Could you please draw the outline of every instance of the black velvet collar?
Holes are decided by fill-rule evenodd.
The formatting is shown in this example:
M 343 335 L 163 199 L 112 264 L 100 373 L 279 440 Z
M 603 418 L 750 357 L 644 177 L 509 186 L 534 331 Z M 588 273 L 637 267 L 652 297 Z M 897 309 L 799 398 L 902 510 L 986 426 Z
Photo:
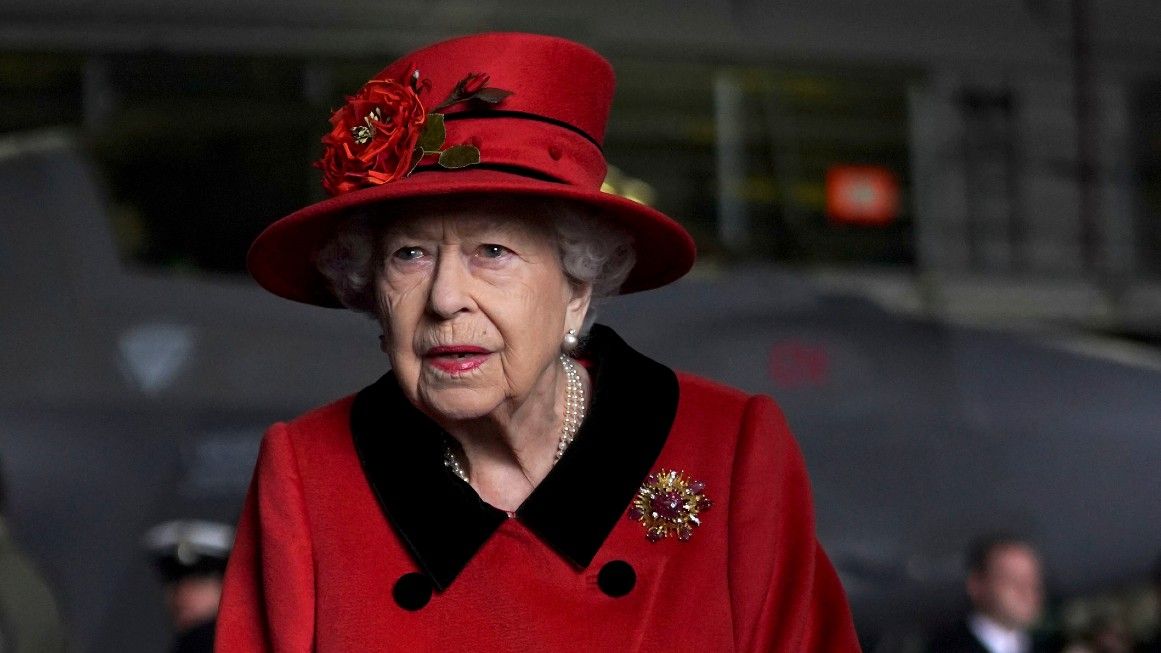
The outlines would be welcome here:
M 634 351 L 610 328 L 595 324 L 585 342 L 584 358 L 590 359 L 594 390 L 588 414 L 569 450 L 515 513 L 519 520 L 549 546 L 577 568 L 586 568 L 629 504 L 660 453 L 676 415 L 679 386 L 672 370 Z M 506 513 L 482 501 L 472 488 L 453 475 L 443 464 L 444 431 L 406 399 L 391 372 L 356 395 L 351 414 L 351 431 L 364 472 L 387 519 L 402 538 L 418 565 L 441 591 L 448 586 L 488 538 L 507 518 Z

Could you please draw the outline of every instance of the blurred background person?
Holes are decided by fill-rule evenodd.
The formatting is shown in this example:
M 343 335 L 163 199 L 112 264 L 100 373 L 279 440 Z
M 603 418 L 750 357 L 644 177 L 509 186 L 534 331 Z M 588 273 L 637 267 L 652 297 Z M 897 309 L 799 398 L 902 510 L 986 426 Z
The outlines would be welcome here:
M 17 547 L 5 525 L 6 498 L 2 467 L 0 470 L 0 653 L 44 653 L 67 650 L 66 642 L 55 600 L 46 582 L 32 564 Z
M 145 547 L 153 557 L 158 572 L 165 587 L 166 603 L 177 639 L 172 649 L 176 653 L 212 652 L 217 613 L 221 595 L 223 575 L 234 538 L 233 528 L 225 524 L 205 521 L 169 521 L 152 528 L 144 538 Z
M 929 653 L 1034 653 L 1047 650 L 1033 641 L 1030 631 L 1041 615 L 1044 594 L 1041 564 L 1037 551 L 1028 541 L 1007 534 L 985 536 L 975 542 L 968 551 L 966 589 L 973 608 L 972 613 L 952 629 L 934 638 L 928 647 Z

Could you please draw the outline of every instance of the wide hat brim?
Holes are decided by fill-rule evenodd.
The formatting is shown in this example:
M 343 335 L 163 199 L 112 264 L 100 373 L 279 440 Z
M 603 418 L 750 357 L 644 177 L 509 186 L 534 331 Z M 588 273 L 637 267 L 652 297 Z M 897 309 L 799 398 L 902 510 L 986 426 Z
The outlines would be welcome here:
M 255 240 L 247 255 L 247 268 L 261 286 L 279 296 L 299 302 L 326 307 L 342 307 L 316 264 L 317 252 L 333 238 L 342 222 L 358 210 L 374 209 L 376 214 L 390 215 L 390 205 L 404 200 L 466 196 L 550 198 L 573 202 L 596 209 L 601 217 L 629 232 L 633 238 L 636 262 L 619 292 L 624 294 L 657 288 L 677 280 L 690 270 L 697 255 L 693 239 L 677 222 L 651 207 L 610 193 L 558 182 L 541 180 L 512 172 L 475 167 L 455 170 L 418 170 L 409 176 L 389 183 L 344 193 L 308 206 L 271 224 Z

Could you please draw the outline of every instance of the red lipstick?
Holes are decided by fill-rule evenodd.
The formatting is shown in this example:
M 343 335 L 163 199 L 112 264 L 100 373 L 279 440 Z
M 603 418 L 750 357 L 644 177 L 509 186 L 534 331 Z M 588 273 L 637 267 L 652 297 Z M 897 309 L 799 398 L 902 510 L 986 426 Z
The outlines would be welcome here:
M 463 374 L 479 367 L 487 360 L 491 352 L 481 347 L 469 345 L 450 345 L 433 347 L 427 351 L 423 358 L 425 363 L 451 375 Z

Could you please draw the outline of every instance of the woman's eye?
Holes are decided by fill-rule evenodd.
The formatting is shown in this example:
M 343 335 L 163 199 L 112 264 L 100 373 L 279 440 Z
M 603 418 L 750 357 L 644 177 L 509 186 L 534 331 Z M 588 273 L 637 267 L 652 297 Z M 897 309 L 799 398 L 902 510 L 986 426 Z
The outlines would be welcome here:
M 423 256 L 424 252 L 420 247 L 406 246 L 398 249 L 394 252 L 393 257 L 402 260 L 414 260 Z
M 497 259 L 502 257 L 511 252 L 509 249 L 501 245 L 493 244 L 485 244 L 480 246 L 480 253 L 484 258 Z

